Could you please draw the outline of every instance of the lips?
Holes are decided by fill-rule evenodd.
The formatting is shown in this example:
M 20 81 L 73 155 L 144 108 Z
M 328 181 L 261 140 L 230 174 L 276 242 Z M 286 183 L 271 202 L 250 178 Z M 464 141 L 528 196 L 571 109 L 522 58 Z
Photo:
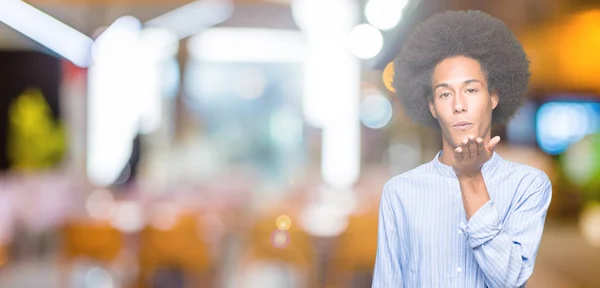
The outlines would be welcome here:
M 457 130 L 461 131 L 465 131 L 471 128 L 474 125 L 470 122 L 464 121 L 459 121 L 455 123 L 454 123 L 452 127 Z

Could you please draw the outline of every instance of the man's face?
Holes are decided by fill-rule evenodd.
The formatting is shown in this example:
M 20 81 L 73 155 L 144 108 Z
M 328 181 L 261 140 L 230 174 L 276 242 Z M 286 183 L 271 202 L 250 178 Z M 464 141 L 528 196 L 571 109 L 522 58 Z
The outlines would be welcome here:
M 429 103 L 429 107 L 432 114 L 439 122 L 445 143 L 457 148 L 465 137 L 472 135 L 476 137 L 480 137 L 489 142 L 492 116 L 492 110 L 498 105 L 498 98 L 496 94 L 489 95 L 487 79 L 481 68 L 480 64 L 476 60 L 462 56 L 449 58 L 442 61 L 435 67 L 432 77 L 432 98 Z

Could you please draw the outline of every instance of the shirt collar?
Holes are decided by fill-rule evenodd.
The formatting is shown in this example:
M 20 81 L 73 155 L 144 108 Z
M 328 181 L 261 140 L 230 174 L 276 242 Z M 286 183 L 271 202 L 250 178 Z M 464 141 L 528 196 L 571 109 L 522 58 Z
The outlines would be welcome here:
M 433 165 L 436 172 L 441 175 L 453 178 L 456 178 L 456 175 L 452 167 L 452 166 L 441 163 L 439 160 L 444 151 L 440 150 L 431 162 Z M 494 151 L 492 157 L 483 165 L 482 170 L 482 175 L 486 175 L 492 172 L 496 168 L 502 158 Z

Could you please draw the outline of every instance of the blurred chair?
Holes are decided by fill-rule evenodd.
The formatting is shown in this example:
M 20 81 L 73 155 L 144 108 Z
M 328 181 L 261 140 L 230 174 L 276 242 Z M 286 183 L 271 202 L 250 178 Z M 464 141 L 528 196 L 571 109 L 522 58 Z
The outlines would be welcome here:
M 0 269 L 2 269 L 8 262 L 8 247 L 1 244 L 0 245 Z
M 317 264 L 317 252 L 311 237 L 292 220 L 292 224 L 287 231 L 277 230 L 276 220 L 279 215 L 284 214 L 270 213 L 256 221 L 249 233 L 246 245 L 246 249 L 242 265 L 241 283 L 236 287 L 284 287 L 311 287 L 318 287 L 319 271 Z M 258 284 L 253 280 L 264 281 Z M 265 274 L 265 278 L 258 275 Z M 292 215 L 291 219 L 296 218 Z
M 157 280 L 157 275 L 170 271 L 174 279 L 178 277 L 185 277 L 185 282 L 179 284 L 188 287 L 213 287 L 214 273 L 210 273 L 212 263 L 208 245 L 201 239 L 200 226 L 197 213 L 183 213 L 178 215 L 172 226 L 166 229 L 159 229 L 153 226 L 149 225 L 142 230 L 140 235 L 139 258 L 139 287 L 151 287 Z M 173 287 L 178 284 L 171 284 L 167 287 Z
M 377 243 L 378 211 L 375 206 L 367 212 L 363 214 L 357 214 L 350 217 L 347 229 L 339 236 L 332 252 L 328 276 L 328 287 L 351 287 L 355 288 L 364 287 L 371 287 L 372 277 L 376 257 Z
M 123 246 L 124 238 L 120 231 L 113 227 L 107 222 L 69 222 L 62 229 L 62 255 L 68 259 L 81 258 L 90 258 L 102 262 L 109 262 L 115 260 L 119 254 Z
M 124 237 L 120 231 L 112 227 L 109 222 L 91 221 L 68 221 L 62 228 L 60 232 L 62 238 L 60 255 L 61 261 L 61 287 L 67 287 L 69 276 L 76 261 L 81 260 L 90 260 L 101 265 L 110 266 L 116 262 L 124 246 Z

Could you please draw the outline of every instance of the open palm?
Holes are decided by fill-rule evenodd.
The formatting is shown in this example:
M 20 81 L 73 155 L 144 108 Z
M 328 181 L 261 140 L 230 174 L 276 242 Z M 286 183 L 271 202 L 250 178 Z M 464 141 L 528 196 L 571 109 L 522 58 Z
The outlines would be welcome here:
M 491 158 L 496 147 L 500 140 L 499 136 L 492 138 L 487 145 L 484 143 L 482 138 L 476 138 L 473 136 L 469 136 L 462 141 L 461 145 L 454 150 L 454 157 L 453 168 L 458 178 L 468 178 L 477 176 L 481 171 L 482 166 Z

